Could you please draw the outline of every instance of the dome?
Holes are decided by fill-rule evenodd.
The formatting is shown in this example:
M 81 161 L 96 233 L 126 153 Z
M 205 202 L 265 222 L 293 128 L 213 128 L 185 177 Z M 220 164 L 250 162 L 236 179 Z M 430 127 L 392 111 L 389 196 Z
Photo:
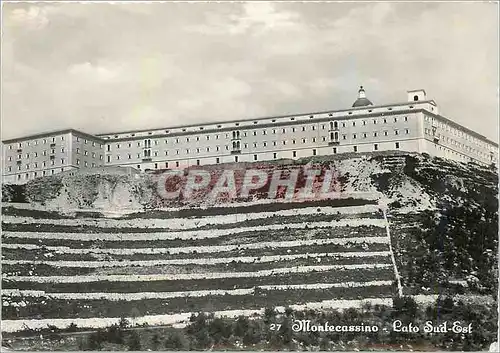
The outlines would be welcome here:
M 360 88 L 358 92 L 358 96 L 357 100 L 353 103 L 352 107 L 360 107 L 373 105 L 373 104 L 370 100 L 366 98 L 365 92 L 362 85 Z

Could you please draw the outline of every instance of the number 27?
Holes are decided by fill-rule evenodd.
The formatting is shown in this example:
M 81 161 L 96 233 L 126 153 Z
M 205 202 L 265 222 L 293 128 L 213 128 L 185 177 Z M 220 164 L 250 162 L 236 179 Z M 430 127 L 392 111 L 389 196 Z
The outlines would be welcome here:
M 271 324 L 270 327 L 270 329 L 274 331 L 275 330 L 279 330 L 281 328 L 281 324 Z

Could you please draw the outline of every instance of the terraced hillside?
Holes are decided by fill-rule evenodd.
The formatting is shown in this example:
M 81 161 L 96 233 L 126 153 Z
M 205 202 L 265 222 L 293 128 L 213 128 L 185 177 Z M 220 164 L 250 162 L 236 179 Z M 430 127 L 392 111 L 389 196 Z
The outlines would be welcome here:
M 394 273 L 384 219 L 376 204 L 369 201 L 357 206 L 338 205 L 332 207 L 328 201 L 321 206 L 295 208 L 293 203 L 283 204 L 281 210 L 273 212 L 256 212 L 227 215 L 221 214 L 192 218 L 90 219 L 60 218 L 36 218 L 36 211 L 29 217 L 4 215 L 3 258 L 3 330 L 19 330 L 25 322 L 30 327 L 44 327 L 48 324 L 66 326 L 73 322 L 81 327 L 105 325 L 102 317 L 119 318 L 124 315 L 152 324 L 170 323 L 179 319 L 174 314 L 196 311 L 212 311 L 245 310 L 257 312 L 268 306 L 310 305 L 317 302 L 322 307 L 360 306 L 360 299 L 371 298 L 378 303 L 388 303 L 382 298 L 393 298 Z
M 258 191 L 246 199 L 193 208 L 192 200 L 175 200 L 160 204 L 148 175 L 137 179 L 109 176 L 56 176 L 34 181 L 21 192 L 9 193 L 30 203 L 4 203 L 2 210 L 2 332 L 10 332 L 54 326 L 62 328 L 75 324 L 80 328 L 108 326 L 126 316 L 135 324 L 170 324 L 186 321 L 193 312 L 205 311 L 228 317 L 262 314 L 266 307 L 325 310 L 360 307 L 365 303 L 392 305 L 392 298 L 402 293 L 425 299 L 444 292 L 492 296 L 496 289 L 497 263 L 497 175 L 487 168 L 444 161 L 423 156 L 395 154 L 383 155 L 325 157 L 307 161 L 275 163 L 271 168 L 285 170 L 308 163 L 331 164 L 339 173 L 339 191 L 330 199 L 301 201 L 265 200 Z M 459 222 L 479 215 L 476 227 L 460 226 L 465 229 L 460 237 L 455 237 Z M 454 220 L 456 227 L 433 227 L 441 217 Z M 446 247 L 434 240 L 446 239 Z

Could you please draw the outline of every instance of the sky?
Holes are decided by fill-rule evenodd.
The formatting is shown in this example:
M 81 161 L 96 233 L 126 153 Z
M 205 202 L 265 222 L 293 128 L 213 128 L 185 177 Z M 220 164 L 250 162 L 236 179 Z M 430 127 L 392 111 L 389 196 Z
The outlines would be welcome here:
M 356 98 L 359 86 L 364 85 L 367 96 L 375 105 L 407 101 L 407 90 L 423 88 L 437 103 L 441 114 L 498 142 L 499 72 L 498 3 L 485 2 L 467 3 L 390 3 L 386 2 L 356 3 L 319 2 L 315 3 L 240 2 L 210 3 L 4 3 L 2 9 L 2 139 L 72 127 L 88 133 L 100 133 L 174 126 L 207 122 L 345 109 L 349 108 Z

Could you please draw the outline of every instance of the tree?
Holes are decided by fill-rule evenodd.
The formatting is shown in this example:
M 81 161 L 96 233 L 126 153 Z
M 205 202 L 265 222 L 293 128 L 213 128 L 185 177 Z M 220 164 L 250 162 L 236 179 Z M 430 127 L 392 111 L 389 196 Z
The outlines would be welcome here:
M 130 351 L 140 351 L 141 349 L 141 344 L 140 337 L 136 330 L 132 330 L 129 335 L 127 342 L 128 347 Z

